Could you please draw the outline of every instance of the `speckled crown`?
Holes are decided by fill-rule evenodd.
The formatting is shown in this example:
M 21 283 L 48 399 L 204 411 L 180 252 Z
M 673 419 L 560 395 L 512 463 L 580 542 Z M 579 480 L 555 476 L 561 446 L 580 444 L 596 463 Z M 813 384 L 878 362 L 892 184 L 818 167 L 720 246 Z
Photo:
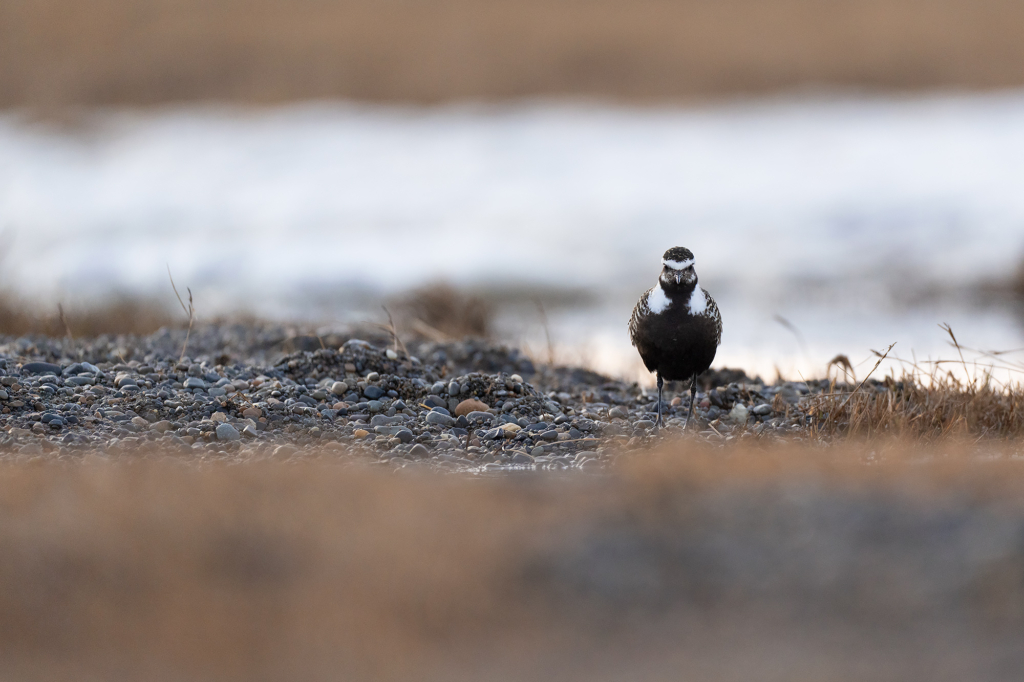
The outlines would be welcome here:
M 694 255 L 689 249 L 682 247 L 673 247 L 666 251 L 663 256 L 663 264 L 674 269 L 682 269 L 694 264 Z

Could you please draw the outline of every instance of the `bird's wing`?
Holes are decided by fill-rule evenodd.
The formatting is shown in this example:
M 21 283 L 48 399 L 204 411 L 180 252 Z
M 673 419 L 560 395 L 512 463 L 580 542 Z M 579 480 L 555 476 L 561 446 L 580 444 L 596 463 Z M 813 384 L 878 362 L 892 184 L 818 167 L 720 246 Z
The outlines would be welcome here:
M 634 308 L 629 321 L 628 327 L 632 345 L 636 348 L 637 344 L 636 337 L 641 319 L 645 317 L 651 313 L 648 302 L 649 297 L 654 288 L 647 290 L 640 298 Z
M 707 300 L 707 307 L 706 314 L 713 319 L 715 326 L 716 347 L 721 344 L 722 326 L 722 321 L 719 309 L 713 297 L 704 290 L 705 296 Z

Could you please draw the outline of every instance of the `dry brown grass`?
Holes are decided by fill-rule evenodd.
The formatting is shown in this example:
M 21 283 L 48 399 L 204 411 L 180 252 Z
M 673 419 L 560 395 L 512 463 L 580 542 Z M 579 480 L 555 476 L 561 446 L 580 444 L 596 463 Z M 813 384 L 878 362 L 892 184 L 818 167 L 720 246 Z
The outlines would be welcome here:
M 767 91 L 811 85 L 889 88 L 1020 86 L 1024 81 L 1024 5 L 1017 0 L 619 0 L 202 0 L 88 0 L 5 0 L 0 3 L 0 106 L 132 103 L 217 99 L 267 102 L 322 97 L 428 102 L 456 98 L 500 98 L 560 94 L 656 99 Z
M 956 677 L 929 671 L 940 663 L 974 680 L 1004 679 L 984 668 L 1024 628 L 1024 583 L 1016 573 L 1024 548 L 1003 542 L 1007 520 L 1024 518 L 1024 464 L 1008 451 L 979 451 L 951 440 L 940 448 L 798 447 L 706 449 L 681 440 L 654 454 L 633 457 L 610 476 L 470 478 L 384 474 L 343 466 L 330 454 L 305 462 L 229 465 L 147 459 L 138 451 L 113 464 L 91 456 L 77 462 L 0 464 L 0 671 L 5 679 L 376 680 L 502 679 L 639 680 L 709 680 L 950 680 Z M 967 569 L 946 566 L 961 553 Z M 793 578 L 809 572 L 821 585 Z M 871 662 L 848 667 L 860 655 Z
M 86 306 L 66 308 L 62 306 L 51 309 L 41 309 L 14 296 L 0 294 L 0 335 L 20 336 L 30 334 L 41 334 L 57 338 L 69 335 L 73 338 L 90 338 L 105 334 L 124 334 L 147 335 L 165 326 L 179 323 L 161 303 L 151 300 L 121 297 Z
M 435 341 L 442 341 L 467 337 L 487 338 L 496 312 L 494 305 L 486 299 L 469 291 L 459 290 L 447 283 L 437 282 L 409 292 L 397 301 L 396 305 L 402 326 L 419 335 Z
M 882 384 L 855 392 L 837 391 L 823 396 L 816 401 L 813 412 L 820 433 L 832 437 L 851 435 L 861 437 L 901 437 L 931 440 L 952 435 L 961 436 L 1016 438 L 1024 436 L 1024 390 L 1018 385 L 1003 387 L 990 382 L 973 386 L 950 374 L 943 374 L 922 383 L 918 374 L 909 371 L 898 379 L 890 377 Z
M 1024 438 L 1024 385 L 1019 381 L 1024 375 L 1024 363 L 1014 360 L 1011 354 L 978 351 L 961 347 L 951 329 L 944 327 L 951 339 L 957 358 L 924 363 L 901 361 L 904 368 L 901 374 L 892 373 L 881 382 L 864 380 L 856 386 L 833 387 L 831 391 L 813 400 L 810 412 L 817 433 L 828 438 L 847 436 L 862 438 L 903 439 L 933 441 L 949 437 L 992 438 Z M 1002 384 L 992 378 L 996 371 L 1009 372 L 1010 381 Z M 968 363 L 965 352 L 975 358 Z

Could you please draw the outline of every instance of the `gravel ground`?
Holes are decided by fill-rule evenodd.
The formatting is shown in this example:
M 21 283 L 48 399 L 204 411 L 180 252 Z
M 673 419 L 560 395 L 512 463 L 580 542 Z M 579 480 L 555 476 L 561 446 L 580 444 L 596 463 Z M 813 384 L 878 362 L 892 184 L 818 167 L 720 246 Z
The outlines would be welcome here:
M 666 428 L 655 430 L 657 397 L 634 383 L 620 382 L 580 368 L 541 368 L 517 350 L 477 340 L 441 344 L 425 342 L 397 348 L 378 332 L 302 336 L 285 326 L 212 324 L 193 329 L 183 358 L 184 330 L 162 330 L 148 337 L 101 337 L 83 342 L 42 337 L 0 338 L 0 450 L 9 457 L 60 456 L 98 450 L 113 454 L 132 452 L 144 443 L 205 457 L 245 458 L 322 456 L 333 450 L 383 465 L 479 470 L 509 468 L 600 468 L 616 453 L 650 445 L 654 439 L 680 433 L 690 398 L 684 394 L 665 405 Z M 711 441 L 804 434 L 806 397 L 827 389 L 827 382 L 790 382 L 769 386 L 738 371 L 723 370 L 706 374 L 696 400 L 697 437 Z

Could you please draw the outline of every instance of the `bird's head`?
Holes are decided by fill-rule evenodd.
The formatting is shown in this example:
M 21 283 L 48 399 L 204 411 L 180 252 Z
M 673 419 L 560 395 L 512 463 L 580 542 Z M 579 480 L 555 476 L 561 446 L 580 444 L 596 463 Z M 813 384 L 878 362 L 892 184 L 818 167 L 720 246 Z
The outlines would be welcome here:
M 694 268 L 695 259 L 691 251 L 683 247 L 674 247 L 665 252 L 663 259 L 663 269 L 659 279 L 664 288 L 676 288 L 696 285 L 697 278 Z

